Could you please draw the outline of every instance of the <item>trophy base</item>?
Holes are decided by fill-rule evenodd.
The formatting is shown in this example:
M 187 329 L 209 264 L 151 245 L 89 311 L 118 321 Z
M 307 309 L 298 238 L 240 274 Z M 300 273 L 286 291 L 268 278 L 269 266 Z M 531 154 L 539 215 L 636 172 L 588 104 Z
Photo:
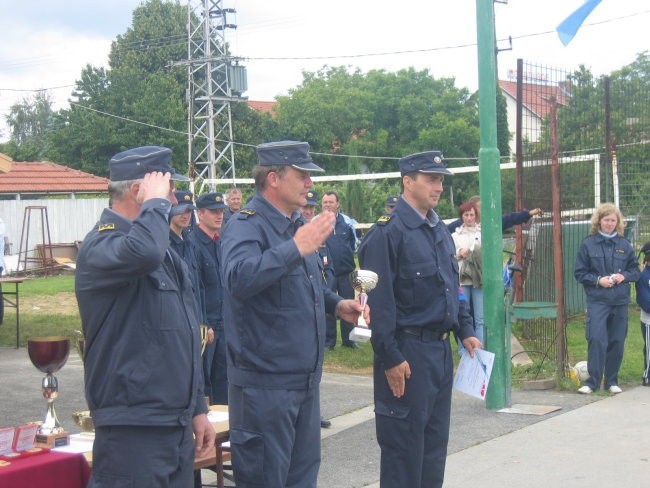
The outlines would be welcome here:
M 66 446 L 70 444 L 70 434 L 67 432 L 60 432 L 62 433 L 44 435 L 46 434 L 37 434 L 35 440 L 36 446 L 41 447 L 46 447 L 51 449 L 57 447 Z
M 364 327 L 357 327 L 359 326 L 353 328 L 349 335 L 349 340 L 356 342 L 367 342 L 371 337 L 371 329 Z

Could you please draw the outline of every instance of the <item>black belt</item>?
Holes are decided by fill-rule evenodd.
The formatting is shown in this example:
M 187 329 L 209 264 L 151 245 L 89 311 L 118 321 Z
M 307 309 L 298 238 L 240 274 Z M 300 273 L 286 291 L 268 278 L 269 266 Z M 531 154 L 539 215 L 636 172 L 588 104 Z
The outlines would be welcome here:
M 442 341 L 446 340 L 449 336 L 449 331 L 441 331 L 423 327 L 408 326 L 406 327 L 401 327 L 396 330 L 410 335 L 417 336 L 423 340 L 438 340 Z

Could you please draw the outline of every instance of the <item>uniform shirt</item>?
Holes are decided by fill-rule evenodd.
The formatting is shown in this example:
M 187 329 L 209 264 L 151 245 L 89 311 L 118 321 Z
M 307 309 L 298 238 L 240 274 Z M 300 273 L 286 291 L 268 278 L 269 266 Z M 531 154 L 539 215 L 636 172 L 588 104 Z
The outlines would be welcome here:
M 640 276 L 638 261 L 631 244 L 625 237 L 619 235 L 609 238 L 597 233 L 585 238 L 581 244 L 576 257 L 574 272 L 575 279 L 583 285 L 588 300 L 597 301 L 606 305 L 622 305 L 630 303 L 630 282 L 636 282 Z M 598 278 L 611 275 L 615 273 L 621 273 L 626 277 L 624 282 L 611 288 L 603 288 L 598 285 Z
M 454 244 L 444 222 L 432 211 L 433 222 L 425 219 L 401 197 L 392 213 L 381 217 L 363 238 L 359 250 L 360 268 L 377 272 L 379 279 L 376 288 L 368 294 L 368 302 L 372 311 L 372 342 L 374 351 L 386 370 L 405 361 L 396 341 L 396 331 L 402 327 L 422 327 L 439 332 L 453 330 L 462 340 L 473 335 L 471 321 L 458 319 L 467 316 L 467 301 L 459 302 L 458 288 L 459 276 Z
M 302 258 L 293 239 L 296 226 L 305 222 L 298 212 L 288 218 L 260 194 L 256 193 L 244 209 L 230 219 L 223 234 L 223 252 L 225 296 L 224 301 L 224 323 L 227 348 L 229 382 L 234 385 L 273 388 L 304 389 L 318 384 L 322 375 L 325 329 L 325 312 L 334 313 L 340 298 L 324 286 L 322 264 L 317 251 Z
M 641 307 L 640 316 L 641 322 L 646 324 L 650 323 L 650 266 L 646 265 L 641 273 L 639 280 L 635 283 L 636 287 L 636 303 Z
M 196 414 L 208 412 L 203 396 L 203 387 L 199 325 L 192 285 L 186 265 L 175 252 L 169 250 L 169 231 L 168 216 L 171 203 L 164 199 L 152 199 L 144 202 L 137 218 L 133 222 L 109 209 L 104 210 L 98 223 L 80 245 L 75 276 L 75 287 L 86 344 L 84 363 L 86 398 L 96 426 L 122 425 L 165 426 L 187 425 Z

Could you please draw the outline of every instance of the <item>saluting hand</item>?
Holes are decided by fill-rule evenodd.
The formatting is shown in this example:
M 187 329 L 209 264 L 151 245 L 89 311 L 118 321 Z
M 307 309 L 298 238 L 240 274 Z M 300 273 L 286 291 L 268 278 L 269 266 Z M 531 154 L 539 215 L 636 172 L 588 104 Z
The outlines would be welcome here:
M 410 378 L 411 374 L 410 367 L 407 361 L 403 361 L 403 362 L 385 371 L 389 386 L 395 397 L 399 398 L 403 396 L 405 392 L 406 381 Z
M 139 188 L 137 196 L 137 202 L 141 204 L 145 201 L 155 198 L 162 198 L 169 199 L 171 191 L 170 182 L 171 173 L 154 172 L 145 174 L 143 179 L 139 184 Z
M 308 223 L 299 228 L 294 235 L 294 241 L 302 257 L 316 251 L 333 231 L 336 217 L 332 212 L 325 211 Z

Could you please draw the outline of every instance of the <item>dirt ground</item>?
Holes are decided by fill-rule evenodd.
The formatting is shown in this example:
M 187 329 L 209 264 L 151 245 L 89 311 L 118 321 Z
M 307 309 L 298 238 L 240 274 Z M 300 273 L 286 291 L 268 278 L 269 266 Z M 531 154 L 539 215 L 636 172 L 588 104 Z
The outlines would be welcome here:
M 48 296 L 24 297 L 20 297 L 20 307 L 21 313 L 48 314 L 55 314 L 72 315 L 78 313 L 78 306 L 74 292 L 62 292 L 55 295 Z

